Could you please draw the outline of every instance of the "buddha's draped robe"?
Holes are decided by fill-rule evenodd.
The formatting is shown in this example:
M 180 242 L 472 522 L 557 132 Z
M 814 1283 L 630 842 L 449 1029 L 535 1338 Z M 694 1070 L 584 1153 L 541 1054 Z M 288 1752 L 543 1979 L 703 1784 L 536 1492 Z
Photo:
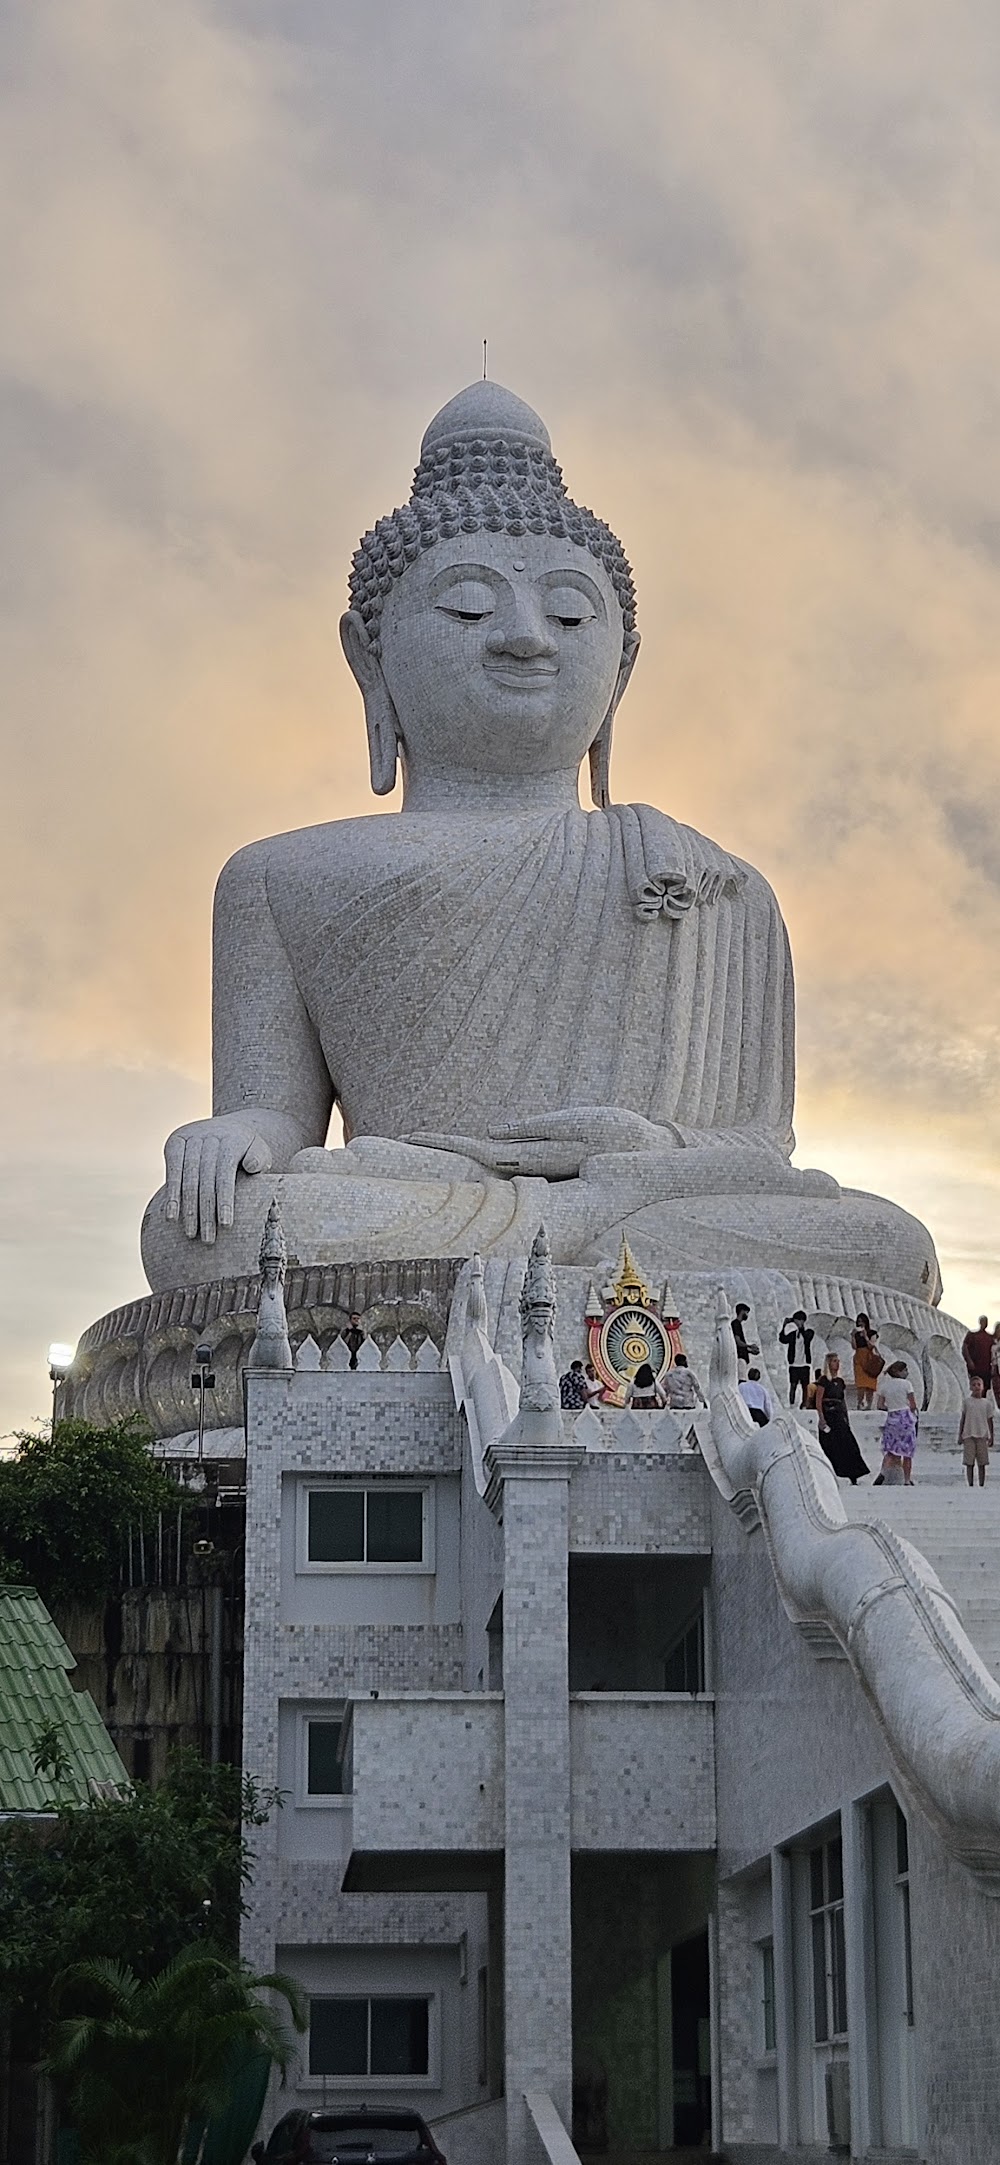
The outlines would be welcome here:
M 608 810 L 501 819 L 470 832 L 458 819 L 422 822 L 399 815 L 396 869 L 378 869 L 388 850 L 326 866 L 312 881 L 305 931 L 302 885 L 276 843 L 266 879 L 268 900 L 322 1047 L 349 1135 L 404 1137 L 421 1130 L 485 1137 L 497 1122 L 584 1104 L 631 1109 L 658 1123 L 675 1123 L 685 1142 L 734 1135 L 790 1149 L 794 1059 L 793 982 L 786 933 L 774 896 L 761 876 L 702 836 L 649 807 L 616 806 Z

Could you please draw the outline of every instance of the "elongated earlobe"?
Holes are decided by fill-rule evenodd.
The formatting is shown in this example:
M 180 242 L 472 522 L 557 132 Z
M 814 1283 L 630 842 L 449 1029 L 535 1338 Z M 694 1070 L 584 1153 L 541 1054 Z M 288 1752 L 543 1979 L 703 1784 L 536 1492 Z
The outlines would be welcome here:
M 398 759 L 398 721 L 377 654 L 373 651 L 366 627 L 358 611 L 349 611 L 341 618 L 340 633 L 345 655 L 361 691 L 364 703 L 369 749 L 371 783 L 375 794 L 388 795 L 395 787 Z
M 371 785 L 374 793 L 380 795 L 389 794 L 395 786 L 398 762 L 398 734 L 394 706 L 383 683 L 381 695 L 365 695 L 365 709 L 369 748 Z
M 610 803 L 610 763 L 613 722 L 613 707 L 608 713 L 589 751 L 590 782 L 592 802 L 598 809 L 606 809 Z
M 606 809 L 611 802 L 610 785 L 610 762 L 614 717 L 629 680 L 639 649 L 641 635 L 634 629 L 626 634 L 620 668 L 608 710 L 600 729 L 590 748 L 589 763 L 592 801 L 597 808 Z

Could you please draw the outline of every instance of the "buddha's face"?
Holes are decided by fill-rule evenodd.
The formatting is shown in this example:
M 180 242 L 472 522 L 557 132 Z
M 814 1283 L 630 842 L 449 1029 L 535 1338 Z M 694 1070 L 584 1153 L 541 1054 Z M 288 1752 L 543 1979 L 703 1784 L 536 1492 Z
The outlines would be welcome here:
M 435 542 L 394 582 L 385 600 L 381 626 L 380 673 L 393 708 L 405 768 L 446 771 L 452 767 L 492 776 L 537 775 L 580 765 L 624 683 L 622 615 L 614 590 L 601 565 L 586 549 L 550 536 L 479 533 Z

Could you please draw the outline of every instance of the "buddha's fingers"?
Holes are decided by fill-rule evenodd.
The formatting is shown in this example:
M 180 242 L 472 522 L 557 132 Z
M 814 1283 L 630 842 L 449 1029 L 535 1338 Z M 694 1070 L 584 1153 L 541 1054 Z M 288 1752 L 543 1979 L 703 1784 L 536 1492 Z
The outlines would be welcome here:
M 672 1139 L 642 1115 L 614 1107 L 582 1106 L 529 1114 L 490 1128 L 491 1135 L 500 1140 L 579 1145 L 583 1156 L 606 1150 L 648 1149 L 669 1144 Z
M 198 1183 L 198 1230 L 202 1241 L 210 1245 L 215 1243 L 217 1225 L 217 1193 L 216 1184 L 219 1153 L 219 1143 L 217 1138 L 208 1136 L 201 1142 Z
M 215 1206 L 219 1228 L 229 1228 L 233 1225 L 234 1215 L 236 1174 L 240 1161 L 240 1140 L 227 1138 L 220 1142 L 215 1169 Z
M 561 1140 L 522 1138 L 519 1133 L 506 1140 L 444 1135 L 422 1131 L 407 1136 L 407 1141 L 420 1147 L 444 1151 L 471 1159 L 485 1170 L 507 1177 L 569 1178 L 578 1174 L 583 1154 L 582 1145 Z
M 409 1133 L 403 1140 L 408 1144 L 416 1147 L 441 1151 L 454 1156 L 467 1157 L 484 1166 L 492 1166 L 496 1147 L 480 1138 L 426 1131 Z
M 238 1136 L 225 1136 L 220 1140 L 215 1167 L 215 1204 L 218 1226 L 222 1228 L 230 1228 L 234 1221 L 236 1175 L 241 1162 L 245 1162 L 243 1138 Z
M 185 1152 L 185 1142 L 182 1134 L 175 1133 L 170 1136 L 165 1145 L 166 1192 L 165 1207 L 165 1218 L 173 1223 L 179 1218 L 180 1212 L 182 1174 Z
M 197 1236 L 199 1223 L 199 1190 L 202 1141 L 200 1137 L 188 1136 L 184 1142 L 184 1152 L 180 1194 L 181 1216 L 184 1231 L 187 1237 L 193 1239 Z
M 255 1134 L 250 1144 L 239 1161 L 241 1169 L 249 1175 L 255 1175 L 271 1168 L 273 1161 L 271 1148 L 263 1136 Z

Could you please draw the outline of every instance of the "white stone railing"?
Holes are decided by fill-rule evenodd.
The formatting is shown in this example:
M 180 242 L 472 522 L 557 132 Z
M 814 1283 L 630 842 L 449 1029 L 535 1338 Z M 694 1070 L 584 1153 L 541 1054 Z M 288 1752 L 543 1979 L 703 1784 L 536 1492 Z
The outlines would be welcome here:
M 454 1295 L 445 1356 L 450 1372 L 457 1409 L 465 1412 L 469 1430 L 473 1465 L 478 1492 L 484 1496 L 490 1479 L 485 1463 L 487 1450 L 504 1434 L 517 1413 L 520 1402 L 519 1383 L 491 1345 L 487 1331 L 488 1320 L 481 1258 L 477 1255 L 461 1270 Z
M 366 1336 L 357 1351 L 355 1373 L 439 1373 L 444 1363 L 439 1349 L 427 1335 L 413 1351 L 398 1335 L 383 1352 L 375 1340 Z M 351 1352 L 342 1334 L 337 1334 L 323 1353 L 311 1334 L 298 1344 L 293 1355 L 296 1369 L 343 1373 L 351 1370 Z
M 747 1530 L 763 1527 L 782 1605 L 817 1654 L 846 1657 L 858 1677 L 904 1787 L 914 1794 L 949 1851 L 993 1894 L 1000 1894 L 1000 1690 L 964 1632 L 953 1602 L 926 1559 L 877 1519 L 847 1521 L 832 1468 L 820 1448 L 787 1410 L 763 1427 L 752 1425 L 737 1388 L 736 1356 L 725 1297 L 721 1292 L 710 1392 L 711 1425 L 701 1444 L 712 1478 Z
M 540 2157 L 548 2165 L 582 2165 L 579 2155 L 552 2100 L 546 2092 L 532 2091 L 523 2095 L 529 2123 L 537 2139 Z
M 566 1421 L 574 1442 L 595 1453 L 680 1455 L 698 1449 L 698 1424 L 707 1424 L 707 1415 L 702 1411 L 638 1410 L 602 1405 L 588 1408 Z

